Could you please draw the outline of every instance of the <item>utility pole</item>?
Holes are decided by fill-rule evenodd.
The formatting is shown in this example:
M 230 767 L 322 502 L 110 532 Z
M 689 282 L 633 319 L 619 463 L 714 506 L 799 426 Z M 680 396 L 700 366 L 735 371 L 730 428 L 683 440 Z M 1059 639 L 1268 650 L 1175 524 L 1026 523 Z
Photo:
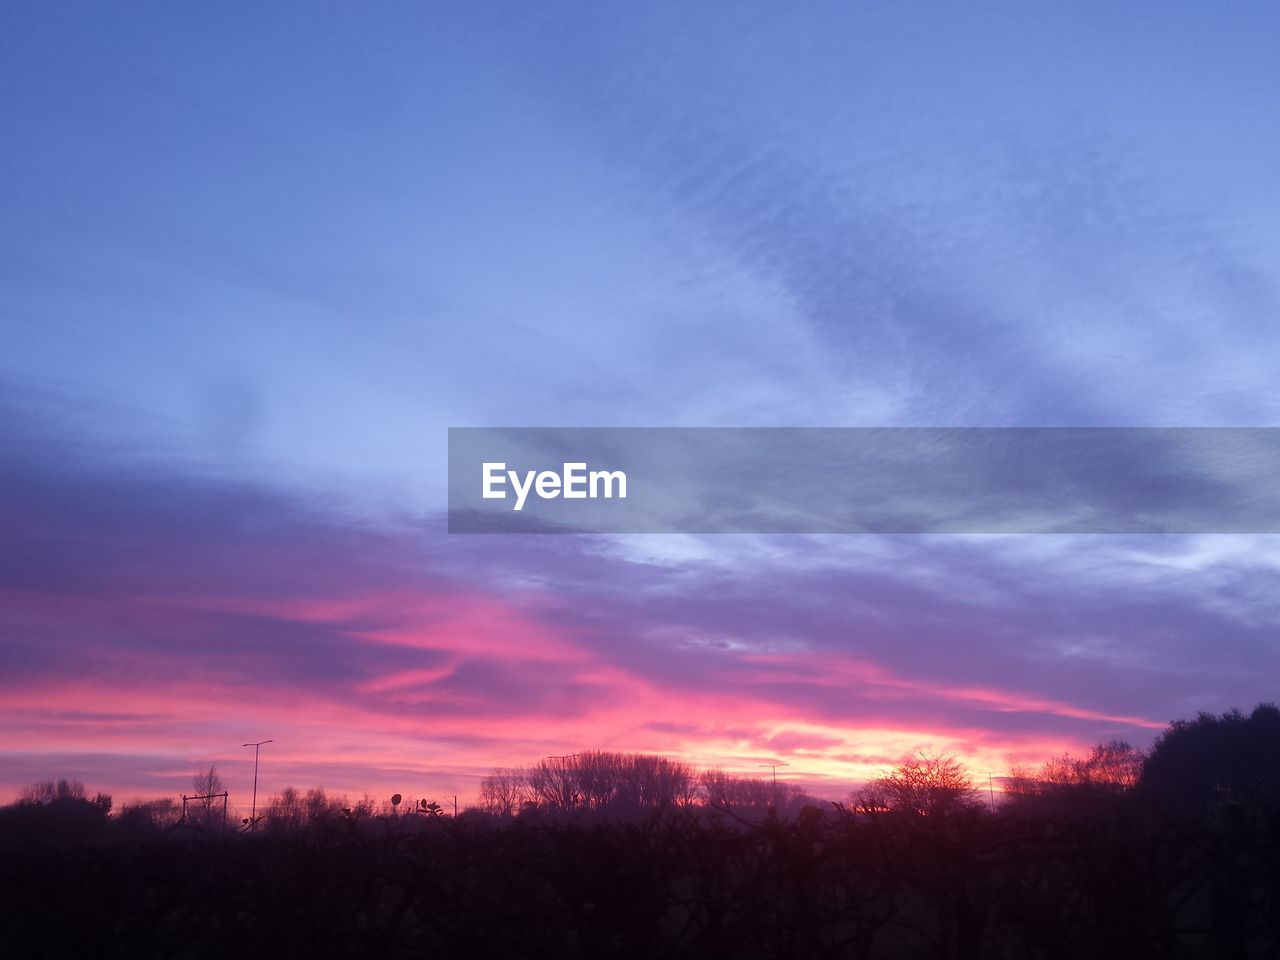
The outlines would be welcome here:
M 770 767 L 772 771 L 772 782 L 773 806 L 776 810 L 778 804 L 776 770 L 778 766 L 787 766 L 788 764 L 784 762 L 775 762 L 758 763 L 758 766 L 765 767 Z
M 242 744 L 243 747 L 251 746 L 255 746 L 255 761 L 253 791 L 253 796 L 250 822 L 252 829 L 256 830 L 256 793 L 258 777 L 259 755 L 260 748 L 263 744 L 274 742 L 270 739 L 262 741 Z
M 993 814 L 995 810 L 993 783 L 991 772 L 988 773 L 989 788 L 990 808 Z

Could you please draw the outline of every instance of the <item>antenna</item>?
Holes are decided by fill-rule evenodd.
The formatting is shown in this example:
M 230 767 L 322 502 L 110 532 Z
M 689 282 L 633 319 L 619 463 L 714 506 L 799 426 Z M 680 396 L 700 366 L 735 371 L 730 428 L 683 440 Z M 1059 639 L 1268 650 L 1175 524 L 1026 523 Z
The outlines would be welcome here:
M 778 807 L 776 770 L 779 766 L 788 766 L 786 762 L 773 761 L 756 764 L 757 766 L 766 767 L 770 767 L 772 771 L 772 781 L 773 803 L 774 808 Z
M 253 797 L 250 822 L 252 826 L 252 829 L 256 830 L 256 794 L 258 777 L 259 755 L 260 748 L 263 744 L 274 742 L 270 739 L 241 745 L 245 747 L 250 746 L 255 746 L 255 761 L 254 774 Z

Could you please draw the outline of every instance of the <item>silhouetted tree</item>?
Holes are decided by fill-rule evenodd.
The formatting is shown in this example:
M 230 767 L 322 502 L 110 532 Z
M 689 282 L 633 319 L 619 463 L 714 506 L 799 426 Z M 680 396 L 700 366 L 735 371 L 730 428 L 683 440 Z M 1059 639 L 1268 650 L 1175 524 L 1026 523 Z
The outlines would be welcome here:
M 119 819 L 134 828 L 145 829 L 158 829 L 168 827 L 176 823 L 181 815 L 181 808 L 173 798 L 159 798 L 157 799 L 126 803 L 119 812 Z
M 1095 745 L 1088 757 L 1078 758 L 1067 755 L 1049 760 L 1036 771 L 1029 771 L 1017 765 L 1012 768 L 1003 785 L 1006 800 L 1013 803 L 1079 803 L 1088 799 L 1122 795 L 1132 789 L 1139 780 L 1145 759 L 1144 754 L 1123 740 L 1114 740 Z
M 373 799 L 351 806 L 314 791 L 285 790 L 267 805 L 268 831 L 207 835 L 158 828 L 174 803 L 130 804 L 115 818 L 72 783 L 49 781 L 23 792 L 30 801 L 0 808 L 0 956 L 409 956 L 943 958 L 1280 957 L 1280 811 L 1275 794 L 1279 713 L 1265 705 L 1250 714 L 1206 715 L 1170 729 L 1147 758 L 1138 788 L 1130 788 L 1136 751 L 1123 744 L 1102 744 L 1083 759 L 1063 758 L 1026 777 L 1054 801 L 1009 804 L 998 816 L 985 816 L 963 769 L 951 757 L 916 756 L 870 783 L 853 805 L 768 812 L 771 781 L 710 771 L 701 778 L 708 804 L 669 802 L 679 778 L 656 759 L 600 752 L 563 765 L 563 785 L 579 797 L 572 816 L 371 817 Z
M 526 801 L 530 799 L 530 793 L 524 771 L 517 769 L 496 769 L 482 780 L 479 792 L 479 806 L 486 812 L 496 816 L 511 816 L 518 812 Z
M 1261 805 L 1272 811 L 1280 808 L 1280 709 L 1270 703 L 1257 706 L 1248 717 L 1236 709 L 1218 716 L 1203 712 L 1193 721 L 1176 721 L 1158 737 L 1142 768 L 1140 787 L 1149 800 L 1185 816 L 1199 816 L 1211 807 L 1230 805 Z
M 735 816 L 755 820 L 762 818 L 772 809 L 779 815 L 788 816 L 798 813 L 802 808 L 819 802 L 794 784 L 779 780 L 776 785 L 771 780 L 758 777 L 736 777 L 718 769 L 703 771 L 698 780 L 706 804 Z
M 23 789 L 18 796 L 21 802 L 46 804 L 58 800 L 74 799 L 81 800 L 85 798 L 85 786 L 78 780 L 59 779 L 39 781 Z
M 267 824 L 273 831 L 287 831 L 299 828 L 306 822 L 306 806 L 302 796 L 296 788 L 291 786 L 285 788 L 269 801 L 265 815 Z
M 215 800 L 212 795 L 224 793 L 225 787 L 214 765 L 199 769 L 192 779 L 193 796 L 199 798 L 188 803 L 187 815 L 192 822 L 205 826 L 222 825 L 224 805 L 221 798 Z
M 306 793 L 302 801 L 302 814 L 305 821 L 309 826 L 324 823 L 342 815 L 342 811 L 351 808 L 345 798 L 333 798 L 328 796 L 323 788 L 311 788 Z
M 935 816 L 958 812 L 976 805 L 979 801 L 971 777 L 954 757 L 921 752 L 901 761 L 896 769 L 872 780 L 862 792 L 854 795 L 855 806 L 865 811 L 880 809 L 923 816 Z

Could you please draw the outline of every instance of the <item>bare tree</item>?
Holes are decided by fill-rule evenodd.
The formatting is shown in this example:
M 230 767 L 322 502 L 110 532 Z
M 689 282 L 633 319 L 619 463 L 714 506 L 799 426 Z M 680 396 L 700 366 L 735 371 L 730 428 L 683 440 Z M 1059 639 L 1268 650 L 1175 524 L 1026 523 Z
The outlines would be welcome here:
M 47 804 L 56 800 L 75 799 L 85 799 L 85 789 L 83 783 L 77 780 L 64 779 L 38 781 L 20 791 L 19 802 Z
M 617 753 L 601 751 L 589 751 L 572 758 L 571 767 L 575 790 L 582 806 L 597 809 L 610 807 L 634 810 L 655 808 L 675 804 L 693 795 L 694 769 L 685 763 L 654 755 Z
M 527 781 L 530 793 L 530 799 L 544 809 L 560 811 L 568 811 L 574 809 L 581 801 L 575 767 L 571 766 L 568 758 L 551 758 L 540 761 L 527 771 Z
M 694 778 L 693 768 L 685 763 L 660 756 L 646 755 L 627 757 L 624 769 L 628 775 L 623 781 L 633 789 L 635 805 L 641 807 L 655 807 L 678 804 L 680 798 L 689 796 Z
M 614 802 L 623 786 L 625 774 L 620 755 L 601 751 L 586 751 L 569 760 L 575 789 L 580 798 L 581 806 L 598 809 L 608 806 Z
M 224 816 L 224 805 L 221 797 L 215 800 L 214 796 L 225 792 L 225 787 L 213 764 L 208 767 L 199 769 L 192 778 L 193 797 L 197 798 L 188 805 L 188 816 L 194 822 L 209 826 L 222 823 Z
M 955 812 L 974 805 L 978 801 L 971 777 L 954 757 L 922 752 L 904 759 L 894 770 L 871 781 L 866 789 L 854 797 L 856 808 L 868 812 L 883 810 L 903 812 L 921 816 L 937 816 Z
M 313 788 L 308 790 L 302 802 L 305 818 L 308 824 L 316 824 L 324 821 L 337 813 L 346 806 L 345 802 L 330 799 L 323 788 Z
M 887 812 L 893 809 L 893 792 L 880 780 L 873 780 L 862 789 L 851 796 L 854 811 L 861 814 L 870 815 Z
M 486 812 L 499 816 L 510 816 L 518 812 L 530 797 L 526 774 L 523 770 L 512 768 L 498 768 L 482 780 L 480 790 L 480 805 Z
M 1083 767 L 1086 781 L 1097 786 L 1104 786 L 1116 791 L 1126 790 L 1136 785 L 1141 775 L 1145 754 L 1125 741 L 1119 739 L 1096 745 Z
M 775 784 L 772 780 L 755 777 L 735 777 L 717 768 L 702 772 L 698 779 L 703 797 L 708 805 L 739 816 L 760 817 L 772 808 L 781 815 L 790 815 L 818 801 L 794 784 L 780 781 Z
M 170 797 L 132 802 L 124 805 L 120 812 L 121 820 L 148 825 L 155 827 L 169 827 L 178 821 L 182 810 L 179 804 Z
M 1044 798 L 1068 794 L 1077 795 L 1086 791 L 1093 794 L 1109 794 L 1122 793 L 1137 785 L 1146 755 L 1121 739 L 1095 745 L 1088 757 L 1078 758 L 1067 755 L 1050 759 L 1034 772 L 1019 764 L 1013 766 L 1005 782 L 1005 792 L 1013 798 Z
M 273 830 L 292 830 L 302 826 L 306 815 L 306 805 L 303 797 L 296 788 L 290 786 L 285 788 L 269 802 L 266 814 L 267 823 Z

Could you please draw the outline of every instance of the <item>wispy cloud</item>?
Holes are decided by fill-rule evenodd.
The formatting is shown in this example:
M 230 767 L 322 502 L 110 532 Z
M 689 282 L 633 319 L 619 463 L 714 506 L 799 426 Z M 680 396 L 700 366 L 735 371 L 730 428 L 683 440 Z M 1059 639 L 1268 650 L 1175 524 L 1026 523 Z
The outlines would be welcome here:
M 149 755 L 178 768 L 207 755 L 240 764 L 235 744 L 276 733 L 279 768 L 351 790 L 414 775 L 466 795 L 483 769 L 582 745 L 681 753 L 703 762 L 735 764 L 754 754 L 790 757 L 790 775 L 849 782 L 870 771 L 858 756 L 886 756 L 910 746 L 948 746 L 989 767 L 1011 753 L 1037 757 L 1117 734 L 1142 741 L 1166 720 L 1197 708 L 1266 698 L 1263 677 L 1274 675 L 1273 621 L 1238 617 L 1222 597 L 1276 574 L 1257 544 L 1198 563 L 1200 582 L 1176 563 L 1179 556 L 1196 556 L 1196 541 L 1087 538 L 1106 572 L 1082 562 L 1074 538 L 733 538 L 718 540 L 713 563 L 698 548 L 664 552 L 652 538 L 448 537 L 437 517 L 399 524 L 361 520 L 303 496 L 150 458 L 145 471 L 119 450 L 41 443 L 48 431 L 10 430 L 0 448 L 6 491 L 0 518 L 10 550 L 3 568 L 3 660 L 0 711 L 22 745 L 4 757 L 10 787 L 43 755 L 52 776 L 87 752 L 134 757 L 122 770 L 142 769 Z M 158 781 L 122 774 L 110 785 L 140 791 Z

